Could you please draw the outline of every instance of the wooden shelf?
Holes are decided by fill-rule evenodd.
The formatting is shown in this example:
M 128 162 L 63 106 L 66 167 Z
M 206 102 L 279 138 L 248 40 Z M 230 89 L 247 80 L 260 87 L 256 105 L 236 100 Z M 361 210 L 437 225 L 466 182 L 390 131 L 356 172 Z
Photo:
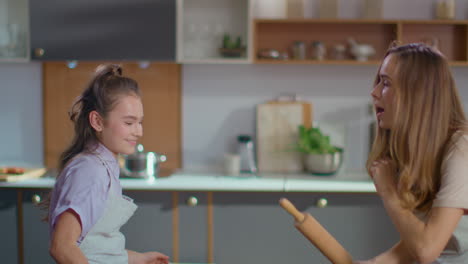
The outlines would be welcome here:
M 254 63 L 259 64 L 308 64 L 329 65 L 379 65 L 381 61 L 375 60 L 366 61 L 344 60 L 321 60 L 323 61 L 315 60 L 284 60 L 264 59 L 258 59 L 254 61 Z
M 435 43 L 444 55 L 448 58 L 450 65 L 455 66 L 468 66 L 468 20 L 389 20 L 367 19 L 255 19 L 253 23 L 253 62 L 259 64 L 326 64 L 349 65 L 377 65 L 393 41 L 404 44 L 416 42 Z M 347 45 L 347 40 L 350 36 L 358 42 L 372 45 L 377 53 L 367 61 L 357 61 L 350 57 L 343 60 L 332 60 L 330 55 L 333 47 L 338 44 Z M 258 51 L 266 49 L 273 49 L 282 53 L 287 52 L 291 56 L 291 46 L 296 41 L 301 41 L 306 44 L 307 54 L 307 60 L 273 60 L 257 58 Z M 322 61 L 311 60 L 310 46 L 313 41 L 319 41 L 325 44 L 328 58 Z

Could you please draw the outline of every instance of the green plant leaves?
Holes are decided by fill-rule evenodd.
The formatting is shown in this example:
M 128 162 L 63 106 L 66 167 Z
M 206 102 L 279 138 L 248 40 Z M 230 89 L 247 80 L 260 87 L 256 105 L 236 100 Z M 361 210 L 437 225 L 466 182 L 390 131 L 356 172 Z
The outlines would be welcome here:
M 342 150 L 338 148 L 331 145 L 329 136 L 323 134 L 319 128 L 315 127 L 307 128 L 302 125 L 298 126 L 299 133 L 299 137 L 296 149 L 297 151 L 309 154 L 317 154 L 334 153 Z

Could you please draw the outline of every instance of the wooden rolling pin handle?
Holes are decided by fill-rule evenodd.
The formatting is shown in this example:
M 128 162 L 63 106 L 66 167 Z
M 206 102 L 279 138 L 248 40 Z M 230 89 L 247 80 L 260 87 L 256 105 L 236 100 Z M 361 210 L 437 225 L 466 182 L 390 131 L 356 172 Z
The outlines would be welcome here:
M 285 198 L 281 198 L 279 201 L 280 206 L 283 208 L 290 214 L 294 217 L 297 222 L 301 223 L 304 221 L 305 217 L 305 216 L 302 212 L 298 211 L 296 207 L 287 199 Z

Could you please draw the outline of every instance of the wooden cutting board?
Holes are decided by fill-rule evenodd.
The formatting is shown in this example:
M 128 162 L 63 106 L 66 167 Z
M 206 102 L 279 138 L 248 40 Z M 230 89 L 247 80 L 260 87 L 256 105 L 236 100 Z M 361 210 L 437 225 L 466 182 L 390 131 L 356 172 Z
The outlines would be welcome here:
M 302 158 L 301 154 L 293 150 L 298 138 L 298 126 L 302 124 L 307 127 L 310 127 L 312 123 L 312 106 L 309 102 L 293 101 L 280 102 L 276 101 L 272 101 L 257 106 L 257 159 L 259 172 L 271 172 L 288 173 L 301 172 L 303 168 Z
M 0 174 L 0 181 L 5 182 L 13 182 L 23 180 L 38 178 L 42 176 L 46 173 L 46 169 L 44 168 L 38 168 L 34 169 L 26 169 L 24 173 L 20 174 L 10 174 L 4 173 Z

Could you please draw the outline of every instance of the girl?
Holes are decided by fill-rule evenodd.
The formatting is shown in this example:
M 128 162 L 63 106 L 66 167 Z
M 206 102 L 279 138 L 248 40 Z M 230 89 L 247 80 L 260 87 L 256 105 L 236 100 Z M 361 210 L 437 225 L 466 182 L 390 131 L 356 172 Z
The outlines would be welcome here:
M 387 53 L 376 77 L 374 87 L 371 93 L 375 107 L 378 126 L 377 135 L 367 162 L 367 167 L 388 214 L 400 235 L 400 241 L 392 248 L 371 260 L 362 263 L 468 263 L 468 136 L 466 119 L 454 81 L 447 62 L 441 53 L 423 44 L 409 44 L 391 48 Z
M 122 75 L 122 69 L 116 65 L 101 65 L 97 69 L 94 77 L 87 88 L 72 106 L 70 117 L 74 124 L 75 134 L 72 144 L 61 155 L 59 174 L 51 196 L 48 217 L 51 236 L 50 254 L 59 263 L 168 263 L 168 257 L 158 252 L 140 253 L 125 249 L 125 238 L 119 230 L 133 214 L 137 207 L 130 198 L 123 196 L 119 178 L 118 154 L 132 154 L 137 141 L 142 135 L 143 110 L 139 89 L 135 81 Z

